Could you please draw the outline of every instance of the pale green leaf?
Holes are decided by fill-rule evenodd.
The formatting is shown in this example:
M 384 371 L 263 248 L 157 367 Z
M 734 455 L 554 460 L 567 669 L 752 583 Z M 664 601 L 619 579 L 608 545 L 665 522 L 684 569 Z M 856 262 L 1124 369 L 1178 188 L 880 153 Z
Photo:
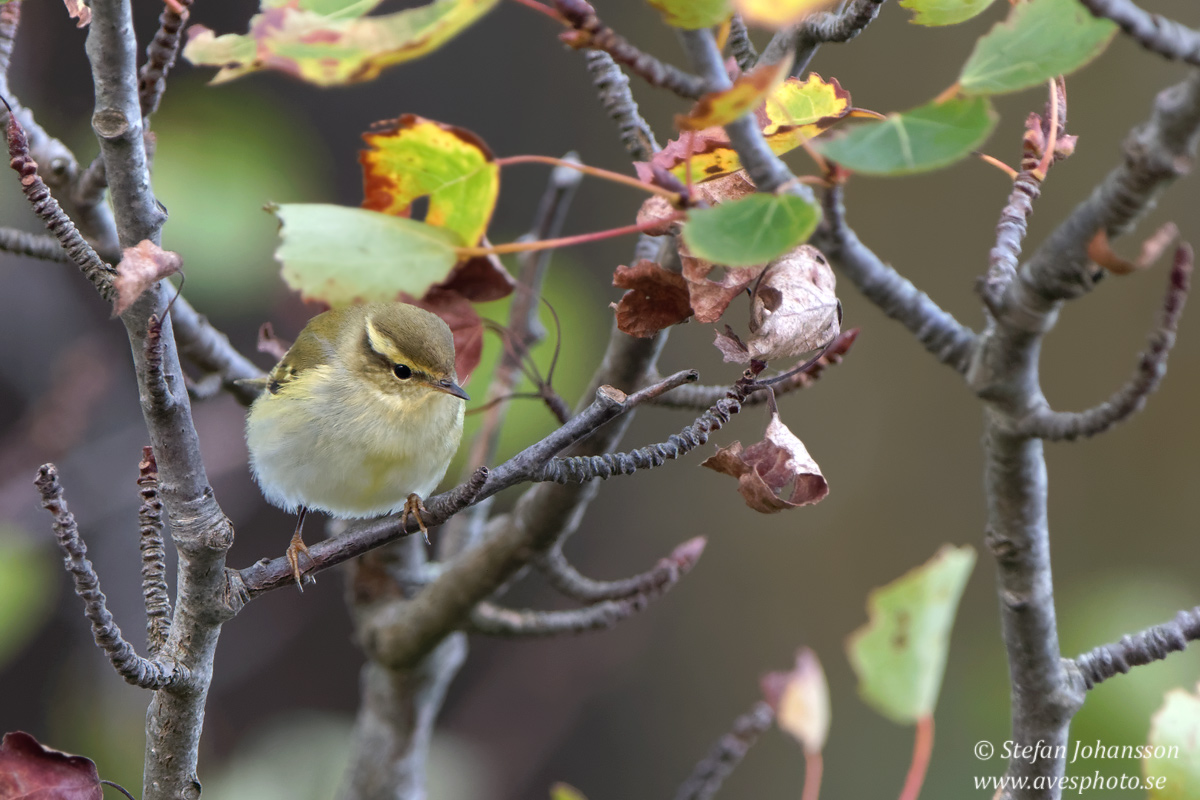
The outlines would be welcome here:
M 1146 778 L 1153 779 L 1148 796 L 1154 800 L 1192 800 L 1200 796 L 1200 696 L 1176 688 L 1166 694 L 1163 705 L 1153 716 L 1143 765 Z
M 732 15 L 732 0 L 648 0 L 649 3 L 661 13 L 665 22 L 674 27 L 689 30 L 708 28 L 721 24 Z
M 889 115 L 886 119 L 857 125 L 844 136 L 815 142 L 816 148 L 825 156 L 856 172 L 867 174 L 900 175 L 927 171 L 948 165 L 968 156 L 986 140 L 996 125 L 997 117 L 987 98 L 973 97 L 934 102 L 907 112 Z
M 979 39 L 957 82 L 965 93 L 975 95 L 1009 93 L 1041 84 L 1059 75 L 1066 75 L 1087 64 L 1104 50 L 1117 29 L 1116 23 L 1095 17 L 1077 0 L 1025 0 L 1014 5 L 1007 20 L 999 23 L 987 34 Z
M 282 275 L 287 284 L 307 298 L 320 300 L 334 307 L 366 302 L 395 300 L 402 291 L 419 298 L 434 284 L 445 278 L 457 260 L 456 247 L 463 243 L 454 232 L 409 219 L 357 208 L 322 204 L 284 204 L 272 209 L 281 221 L 281 243 L 275 254 L 282 265 Z
M 820 207 L 802 198 L 789 194 L 756 193 L 737 200 L 725 202 L 711 208 L 691 211 L 681 234 L 692 256 L 721 265 L 735 267 L 763 264 L 790 250 L 807 239 L 815 229 L 821 218 Z
M 910 724 L 933 713 L 939 692 L 946 662 L 950 634 L 960 598 L 976 559 L 973 548 L 946 545 L 928 562 L 887 585 L 873 590 L 868 597 L 868 623 L 851 635 L 847 643 L 848 658 L 859 679 L 859 691 L 866 702 L 885 716 L 901 724 Z
M 913 23 L 926 26 L 942 26 L 960 23 L 976 16 L 988 8 L 995 0 L 900 0 L 900 5 L 914 12 Z

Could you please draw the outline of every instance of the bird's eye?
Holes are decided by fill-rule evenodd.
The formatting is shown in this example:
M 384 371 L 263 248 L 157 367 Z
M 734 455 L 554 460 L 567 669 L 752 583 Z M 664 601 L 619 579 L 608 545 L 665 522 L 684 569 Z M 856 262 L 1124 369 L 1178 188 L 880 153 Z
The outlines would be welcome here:
M 401 364 L 396 364 L 393 369 L 393 374 L 399 379 L 406 380 L 412 377 L 412 370 L 407 365 Z

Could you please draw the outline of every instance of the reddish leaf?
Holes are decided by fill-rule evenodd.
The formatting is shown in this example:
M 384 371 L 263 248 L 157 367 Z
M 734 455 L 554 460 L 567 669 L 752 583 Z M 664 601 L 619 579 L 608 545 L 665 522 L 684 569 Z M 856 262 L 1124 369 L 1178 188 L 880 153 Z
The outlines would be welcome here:
M 0 798 L 7 800 L 102 800 L 102 790 L 96 766 L 91 760 L 81 756 L 74 756 L 44 747 L 32 736 L 23 732 L 6 733 L 0 745 Z
M 653 156 L 650 162 L 636 162 L 634 166 L 640 180 L 650 182 L 653 177 L 652 164 L 670 170 L 682 164 L 691 153 L 694 167 L 699 167 L 702 173 L 700 180 L 726 174 L 741 167 L 723 128 L 713 127 L 698 131 L 683 133 L 679 139 L 669 141 L 665 147 Z M 710 164 L 710 159 L 701 157 L 714 153 L 714 158 Z M 721 160 L 716 160 L 719 153 Z
M 716 267 L 712 263 L 692 256 L 681 246 L 682 277 L 686 281 L 691 305 L 698 322 L 711 323 L 718 321 L 733 300 L 752 285 L 762 271 L 762 267 L 725 268 L 723 277 L 716 279 L 708 277 Z
M 681 225 L 681 220 L 671 218 L 676 212 L 676 208 L 664 197 L 660 195 L 653 195 L 643 202 L 636 216 L 636 223 L 640 226 L 646 226 L 652 223 L 657 223 L 653 226 L 643 228 L 644 233 L 654 236 L 674 235 L 678 233 Z
M 482 321 L 469 300 L 458 292 L 435 286 L 429 290 L 424 297 L 418 300 L 407 294 L 402 294 L 400 300 L 425 309 L 442 318 L 450 328 L 453 335 L 455 348 L 455 367 L 459 384 L 465 386 L 471 374 L 481 360 L 484 330 Z
M 120 316 L 149 288 L 159 281 L 179 271 L 182 265 L 182 259 L 177 253 L 165 251 L 149 240 L 143 240 L 138 245 L 124 249 L 122 259 L 117 268 L 117 274 L 113 282 L 117 295 L 114 301 L 113 317 Z
M 473 257 L 455 266 L 445 280 L 433 287 L 457 292 L 472 302 L 488 302 L 501 299 L 511 294 L 516 282 L 496 255 Z M 482 242 L 483 246 L 490 246 L 485 236 Z
M 90 23 L 92 15 L 91 8 L 84 4 L 83 0 L 65 0 L 65 4 L 69 14 L 73 18 L 77 20 L 77 28 L 81 28 L 85 27 Z
M 682 276 L 664 268 L 649 260 L 642 260 L 631 266 L 618 266 L 614 274 L 613 285 L 628 290 L 615 306 L 618 328 L 627 334 L 640 337 L 648 337 L 665 328 L 683 321 L 691 316 L 692 310 L 689 304 L 687 287 Z
M 744 450 L 739 442 L 735 442 L 704 461 L 701 465 L 738 479 L 738 490 L 749 507 L 763 513 L 776 513 L 785 509 L 816 503 L 825 498 L 829 490 L 828 484 L 801 441 L 779 420 L 778 412 L 773 412 L 763 440 Z M 784 489 L 790 484 L 794 485 L 788 498 L 778 496 L 776 492 Z

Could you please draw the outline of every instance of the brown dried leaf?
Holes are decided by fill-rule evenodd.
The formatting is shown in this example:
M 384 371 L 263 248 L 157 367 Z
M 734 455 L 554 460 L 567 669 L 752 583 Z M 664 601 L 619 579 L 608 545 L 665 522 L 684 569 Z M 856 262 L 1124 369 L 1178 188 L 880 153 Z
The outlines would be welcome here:
M 639 226 L 657 223 L 652 227 L 644 228 L 643 232 L 651 236 L 673 235 L 679 232 L 682 220 L 671 218 L 676 212 L 675 207 L 664 197 L 660 195 L 654 195 L 644 201 L 637 214 L 636 222 Z
M 138 245 L 124 249 L 122 259 L 117 268 L 117 274 L 113 282 L 116 293 L 113 316 L 120 316 L 149 288 L 165 278 L 178 272 L 182 265 L 182 258 L 177 253 L 165 251 L 149 240 L 143 240 Z
M 629 289 L 615 306 L 618 328 L 624 333 L 639 337 L 648 337 L 665 328 L 683 321 L 692 315 L 685 282 L 682 276 L 664 268 L 651 260 L 641 260 L 631 267 L 622 265 L 617 267 L 613 279 L 613 286 Z
M 68 11 L 69 15 L 77 20 L 77 28 L 81 28 L 85 27 L 90 23 L 92 15 L 91 8 L 84 4 L 83 0 L 65 0 L 65 5 Z
M 739 442 L 735 442 L 704 461 L 701 465 L 738 479 L 738 490 L 749 507 L 763 513 L 776 513 L 785 509 L 816 503 L 825 498 L 829 490 L 828 484 L 801 441 L 780 421 L 778 413 L 773 412 L 763 440 L 744 450 Z M 790 484 L 794 484 L 789 497 L 784 498 L 775 493 L 784 489 Z
M 743 169 L 710 181 L 706 181 L 696 186 L 695 191 L 697 197 L 706 201 L 711 205 L 717 205 L 723 202 L 738 200 L 756 192 L 756 188 Z
M 1158 260 L 1178 235 L 1178 227 L 1172 222 L 1167 222 L 1143 242 L 1138 258 L 1131 263 L 1112 250 L 1106 231 L 1102 228 L 1088 244 L 1087 252 L 1090 259 L 1110 272 L 1119 275 L 1123 275 L 1149 268 Z
M 808 756 L 821 752 L 827 737 L 831 718 L 828 686 L 823 669 L 816 655 L 810 648 L 803 647 L 798 650 L 794 669 L 789 672 L 774 672 L 764 675 L 760 683 L 764 698 L 774 711 L 778 727 L 799 740 Z
M 745 363 L 750 361 L 748 349 L 745 344 L 727 324 L 725 332 L 716 331 L 714 345 L 722 353 L 724 362 Z
M 15 800 L 26 798 L 41 800 L 102 800 L 103 794 L 96 766 L 91 760 L 81 756 L 69 755 L 43 746 L 32 736 L 23 732 L 6 733 L 0 745 L 0 797 Z
M 517 283 L 496 255 L 474 256 L 455 266 L 446 279 L 434 287 L 456 292 L 472 302 L 490 302 L 510 295 Z M 482 246 L 491 247 L 485 236 L 482 240 Z
M 257 341 L 257 351 L 269 355 L 277 361 L 281 361 L 293 344 L 276 336 L 270 322 L 264 322 L 259 330 Z
M 797 356 L 824 346 L 840 333 L 841 309 L 835 291 L 835 277 L 829 264 L 819 250 L 809 245 L 802 245 L 767 266 L 754 290 L 751 303 L 750 331 L 754 335 L 747 344 L 750 358 L 766 361 Z
M 719 320 L 732 301 L 740 294 L 750 287 L 762 271 L 762 267 L 724 268 L 724 275 L 719 280 L 708 277 L 716 267 L 713 263 L 690 255 L 681 242 L 679 252 L 682 264 L 682 277 L 686 281 L 691 306 L 698 322 L 713 323 Z
M 453 334 L 455 350 L 455 367 L 459 385 L 466 386 L 471 374 L 481 361 L 484 331 L 483 322 L 468 299 L 456 291 L 433 286 L 419 301 L 408 294 L 401 294 L 401 300 L 434 313 L 445 321 Z

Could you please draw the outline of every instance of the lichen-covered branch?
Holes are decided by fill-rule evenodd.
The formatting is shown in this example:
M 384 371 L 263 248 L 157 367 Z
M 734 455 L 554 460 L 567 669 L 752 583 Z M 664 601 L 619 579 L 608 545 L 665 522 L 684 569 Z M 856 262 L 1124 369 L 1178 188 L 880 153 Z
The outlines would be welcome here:
M 596 580 L 583 575 L 569 563 L 562 551 L 561 542 L 535 557 L 533 564 L 542 574 L 550 585 L 566 596 L 584 603 L 595 603 L 608 600 L 618 600 L 656 591 L 669 584 L 674 584 L 696 564 L 706 545 L 705 537 L 697 537 L 681 544 L 652 568 L 643 573 L 619 580 L 605 581 Z
M 709 800 L 716 795 L 724 782 L 744 758 L 746 754 L 773 722 L 775 717 L 773 710 L 766 702 L 758 701 L 750 711 L 736 719 L 730 731 L 719 739 L 704 759 L 698 763 L 691 774 L 676 793 L 675 800 Z
M 1148 50 L 1171 60 L 1181 60 L 1190 64 L 1200 66 L 1200 31 L 1192 29 L 1159 14 L 1146 12 L 1130 0 L 1081 0 L 1082 4 L 1096 16 L 1112 20 L 1128 35 Z
M 1123 637 L 1119 642 L 1103 645 L 1081 655 L 1074 659 L 1074 665 L 1079 671 L 1088 689 L 1118 674 L 1127 674 L 1132 667 L 1149 664 L 1166 658 L 1170 653 L 1183 651 L 1189 642 L 1200 639 L 1200 607 L 1179 612 L 1173 621 L 1154 626 L 1141 632 Z
M 38 234 L 11 228 L 0 228 L 0 250 L 5 252 L 37 259 L 62 263 L 72 263 L 72 260 L 56 237 L 44 234 Z
M 477 604 L 470 614 L 469 630 L 476 633 L 505 638 L 538 638 L 585 633 L 609 628 L 645 609 L 652 600 L 662 595 L 674 583 L 664 583 L 653 591 L 646 591 L 615 600 L 604 600 L 580 609 L 550 611 L 507 608 L 488 601 Z
M 42 498 L 42 505 L 53 515 L 55 531 L 59 546 L 64 553 L 66 567 L 73 579 L 76 593 L 85 603 L 85 616 L 89 620 L 96 643 L 105 653 L 118 673 L 129 683 L 142 688 L 156 690 L 178 685 L 189 680 L 188 669 L 170 660 L 150 660 L 139 656 L 133 646 L 123 638 L 120 629 L 107 609 L 105 596 L 100 589 L 98 576 L 87 556 L 87 550 L 79 534 L 77 524 L 64 499 L 56 467 L 52 464 L 45 464 L 39 470 L 36 483 Z
M 790 52 L 795 54 L 791 74 L 802 77 L 821 43 L 843 43 L 857 37 L 878 15 L 884 0 L 852 0 L 839 12 L 819 12 L 811 15 L 799 24 L 778 32 L 767 45 L 760 59 L 762 63 L 777 63 Z
M 1087 411 L 1074 413 L 1057 412 L 1044 405 L 1022 420 L 1018 429 L 1023 434 L 1056 441 L 1093 436 L 1108 430 L 1142 409 L 1148 398 L 1158 387 L 1166 373 L 1167 360 L 1176 339 L 1176 332 L 1190 286 L 1193 264 L 1192 247 L 1183 244 L 1177 250 L 1159 320 L 1150 337 L 1149 345 L 1139 359 L 1137 370 L 1131 379 L 1105 402 Z
M 746 72 L 753 68 L 759 59 L 758 54 L 751 40 L 746 26 L 740 15 L 735 14 L 731 19 L 728 40 L 728 48 L 742 72 Z
M 904 325 L 930 353 L 943 363 L 962 373 L 966 372 L 976 345 L 976 334 L 963 325 L 863 244 L 852 229 L 846 224 L 841 188 L 835 187 L 827 190 L 824 198 L 825 218 L 813 241 L 825 253 L 868 299 L 874 303 L 888 316 Z
M 139 476 L 138 481 L 141 504 L 139 508 L 139 537 L 142 556 L 142 587 L 147 620 L 147 639 L 151 656 L 156 657 L 161 653 L 169 634 L 172 613 L 166 578 L 166 569 L 162 519 L 163 506 L 158 493 L 158 472 L 151 447 L 144 447 L 142 460 L 139 465 Z
M 166 3 L 159 19 L 159 28 L 145 50 L 147 59 L 140 72 L 138 81 L 139 103 L 143 118 L 148 117 L 156 111 L 165 88 L 167 74 L 175 63 L 181 42 L 183 27 L 188 18 L 188 11 L 194 0 L 175 0 L 175 3 Z
M 621 140 L 630 156 L 637 161 L 647 161 L 660 149 L 652 130 L 640 113 L 629 86 L 629 79 L 609 53 L 602 50 L 591 50 L 585 54 L 587 69 L 598 92 L 600 101 L 606 112 L 616 123 Z

